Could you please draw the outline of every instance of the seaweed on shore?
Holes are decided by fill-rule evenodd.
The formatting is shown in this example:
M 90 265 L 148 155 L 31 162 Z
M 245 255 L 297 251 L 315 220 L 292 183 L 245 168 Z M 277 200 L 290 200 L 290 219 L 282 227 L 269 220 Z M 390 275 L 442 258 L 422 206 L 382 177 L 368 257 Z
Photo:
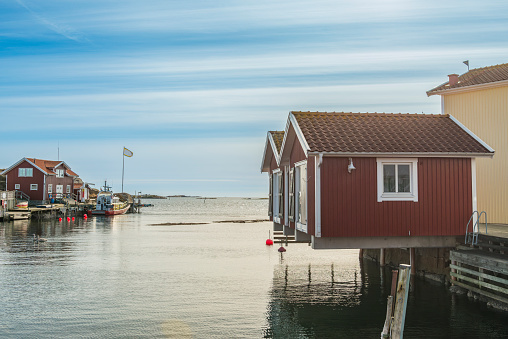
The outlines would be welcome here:
M 211 224 L 208 222 L 165 222 L 167 223 L 148 224 L 148 226 L 169 226 L 188 225 L 198 225 Z M 267 219 L 251 219 L 249 220 L 229 220 L 213 221 L 213 223 L 254 223 L 270 221 Z

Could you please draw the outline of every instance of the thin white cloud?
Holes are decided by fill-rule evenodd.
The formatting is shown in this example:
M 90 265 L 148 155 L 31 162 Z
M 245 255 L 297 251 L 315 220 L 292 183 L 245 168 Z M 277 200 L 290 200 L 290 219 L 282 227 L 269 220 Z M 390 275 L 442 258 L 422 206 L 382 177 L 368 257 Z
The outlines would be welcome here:
M 41 23 L 49 29 L 60 35 L 61 35 L 68 39 L 78 42 L 89 42 L 88 38 L 83 35 L 67 25 L 54 22 L 55 21 L 49 19 L 41 14 L 37 13 L 32 7 L 27 5 L 25 1 L 20 0 L 16 0 L 18 4 L 19 4 L 23 7 Z

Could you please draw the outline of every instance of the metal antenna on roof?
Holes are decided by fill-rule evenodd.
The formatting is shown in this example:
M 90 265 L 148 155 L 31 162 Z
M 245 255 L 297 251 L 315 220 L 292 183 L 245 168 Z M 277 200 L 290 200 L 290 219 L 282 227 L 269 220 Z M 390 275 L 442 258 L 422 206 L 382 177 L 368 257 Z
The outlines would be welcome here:
M 469 72 L 469 60 L 463 61 L 463 62 L 466 66 L 467 64 L 468 70 Z

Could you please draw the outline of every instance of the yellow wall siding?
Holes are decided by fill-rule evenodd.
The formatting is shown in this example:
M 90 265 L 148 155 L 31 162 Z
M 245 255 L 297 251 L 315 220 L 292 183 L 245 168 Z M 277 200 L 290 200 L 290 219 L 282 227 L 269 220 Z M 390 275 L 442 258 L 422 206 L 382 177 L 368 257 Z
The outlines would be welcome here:
M 508 223 L 508 86 L 502 87 L 461 93 L 444 95 L 444 113 L 452 115 L 495 150 L 494 158 L 477 158 L 477 186 L 478 210 L 487 212 L 489 222 L 498 223 Z

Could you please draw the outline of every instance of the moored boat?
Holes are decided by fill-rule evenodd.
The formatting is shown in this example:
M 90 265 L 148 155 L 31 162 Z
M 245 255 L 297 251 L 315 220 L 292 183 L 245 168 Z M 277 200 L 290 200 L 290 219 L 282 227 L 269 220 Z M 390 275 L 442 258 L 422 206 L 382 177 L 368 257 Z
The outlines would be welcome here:
M 105 185 L 104 190 L 99 192 L 96 199 L 96 209 L 91 211 L 91 214 L 96 215 L 118 215 L 123 214 L 127 212 L 130 206 L 130 204 L 126 202 L 121 202 L 119 197 L 116 196 L 108 189 L 111 188 Z

